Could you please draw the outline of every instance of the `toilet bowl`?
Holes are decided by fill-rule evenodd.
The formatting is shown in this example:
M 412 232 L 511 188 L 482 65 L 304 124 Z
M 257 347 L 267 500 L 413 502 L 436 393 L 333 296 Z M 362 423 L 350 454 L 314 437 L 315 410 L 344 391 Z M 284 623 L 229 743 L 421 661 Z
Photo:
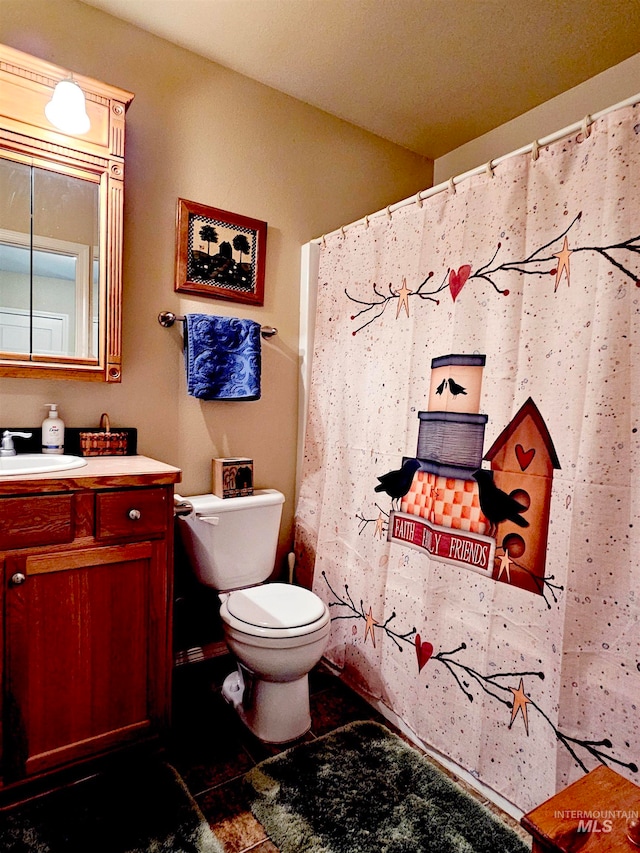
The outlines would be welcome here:
M 308 673 L 322 657 L 330 632 L 330 615 L 326 604 L 311 591 L 291 584 L 264 582 L 273 572 L 284 495 L 274 490 L 263 490 L 246 497 L 222 499 L 212 495 L 201 495 L 185 498 L 176 495 L 176 501 L 187 502 L 193 511 L 179 519 L 182 538 L 193 569 L 200 582 L 219 591 L 221 604 L 220 611 L 226 643 L 238 661 L 238 668 L 225 679 L 222 692 L 244 723 L 260 740 L 271 743 L 283 743 L 297 739 L 309 730 L 311 723 L 309 703 Z
M 227 644 L 240 663 L 238 671 L 227 677 L 223 686 L 223 696 L 234 706 L 249 729 L 264 742 L 281 743 L 296 739 L 305 734 L 311 726 L 309 703 L 308 673 L 319 661 L 324 651 L 330 631 L 330 619 L 328 608 L 317 596 L 305 589 L 280 583 L 274 583 L 238 591 L 225 596 L 220 609 Z

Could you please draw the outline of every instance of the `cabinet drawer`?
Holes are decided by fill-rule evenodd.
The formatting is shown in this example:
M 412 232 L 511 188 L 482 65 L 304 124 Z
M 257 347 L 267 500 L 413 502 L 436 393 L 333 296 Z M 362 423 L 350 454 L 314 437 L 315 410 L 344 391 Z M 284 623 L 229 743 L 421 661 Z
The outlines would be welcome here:
M 0 499 L 0 550 L 69 543 L 74 539 L 73 508 L 73 495 L 40 495 L 4 498 Z
M 167 494 L 163 488 L 150 488 L 125 491 L 97 493 L 96 498 L 96 525 L 95 534 L 97 539 L 132 538 L 145 537 L 152 534 L 162 534 L 166 528 L 167 508 Z

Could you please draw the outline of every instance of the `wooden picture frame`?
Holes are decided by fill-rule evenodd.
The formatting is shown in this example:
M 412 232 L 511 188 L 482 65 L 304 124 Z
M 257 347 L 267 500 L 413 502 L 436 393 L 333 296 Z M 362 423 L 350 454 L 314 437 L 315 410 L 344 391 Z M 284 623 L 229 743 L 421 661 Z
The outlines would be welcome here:
M 177 209 L 177 234 L 175 291 L 257 305 L 264 305 L 264 287 L 267 223 L 219 209 L 179 198 Z

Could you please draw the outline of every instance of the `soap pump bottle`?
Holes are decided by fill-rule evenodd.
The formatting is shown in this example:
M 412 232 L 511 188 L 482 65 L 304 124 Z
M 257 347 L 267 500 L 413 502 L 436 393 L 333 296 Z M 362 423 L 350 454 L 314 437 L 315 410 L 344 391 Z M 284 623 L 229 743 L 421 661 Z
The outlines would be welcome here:
M 45 404 L 50 410 L 48 416 L 42 423 L 42 454 L 64 454 L 64 422 L 58 415 L 57 404 Z

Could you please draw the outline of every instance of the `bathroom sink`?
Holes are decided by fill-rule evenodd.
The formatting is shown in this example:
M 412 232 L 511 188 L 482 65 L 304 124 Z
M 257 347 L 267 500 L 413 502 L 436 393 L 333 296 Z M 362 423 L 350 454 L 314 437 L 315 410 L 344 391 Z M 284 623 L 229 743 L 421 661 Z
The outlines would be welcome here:
M 85 459 L 71 455 L 58 455 L 32 454 L 26 453 L 5 457 L 0 457 L 0 477 L 9 476 L 59 472 L 84 467 L 87 463 Z

